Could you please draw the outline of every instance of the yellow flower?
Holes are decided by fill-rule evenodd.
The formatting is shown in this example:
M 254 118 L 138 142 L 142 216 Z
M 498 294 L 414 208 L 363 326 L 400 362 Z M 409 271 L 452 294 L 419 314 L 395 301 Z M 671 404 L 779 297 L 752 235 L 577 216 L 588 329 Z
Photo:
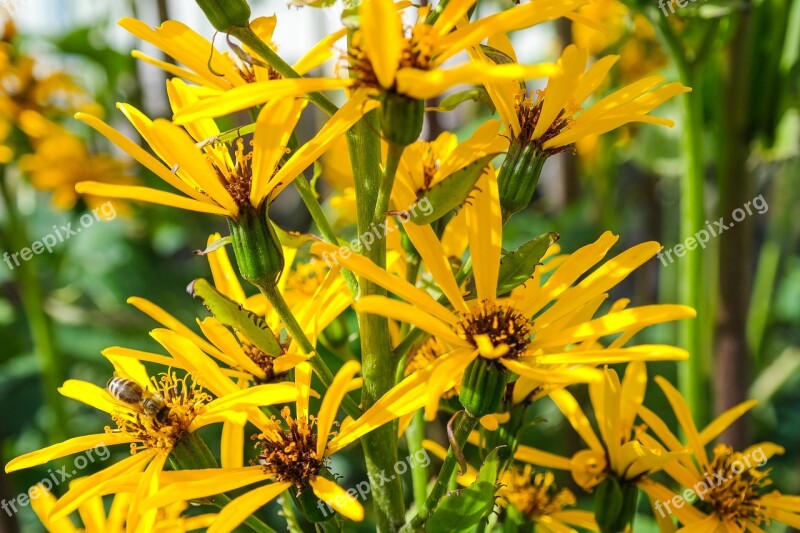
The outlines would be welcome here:
M 649 116 L 649 112 L 674 96 L 692 90 L 676 82 L 659 86 L 665 79 L 660 76 L 651 76 L 637 81 L 616 91 L 585 109 L 580 107 L 601 84 L 619 56 L 605 56 L 594 63 L 587 69 L 589 53 L 571 44 L 564 51 L 558 62 L 559 71 L 549 77 L 546 89 L 537 92 L 535 98 L 527 95 L 517 82 L 499 83 L 487 83 L 487 90 L 503 121 L 510 130 L 512 141 L 524 145 L 534 145 L 547 154 L 560 152 L 568 146 L 588 136 L 602 134 L 632 122 L 642 122 L 671 126 L 673 122 L 666 119 Z
M 209 533 L 230 532 L 249 515 L 291 487 L 299 491 L 308 490 L 348 519 L 358 521 L 363 520 L 364 512 L 362 505 L 344 489 L 326 476 L 331 456 L 369 432 L 382 425 L 422 407 L 421 392 L 429 375 L 409 377 L 393 388 L 355 421 L 349 419 L 342 424 L 338 433 L 334 433 L 333 428 L 340 404 L 361 366 L 358 362 L 348 361 L 340 370 L 325 393 L 316 417 L 309 413 L 311 370 L 308 363 L 301 364 L 294 370 L 298 394 L 294 416 L 288 408 L 283 409 L 280 420 L 273 418 L 267 426 L 259 426 L 261 433 L 255 437 L 256 445 L 261 451 L 258 465 L 246 467 L 180 471 L 163 475 L 164 489 L 143 503 L 145 507 L 166 505 L 175 501 L 197 499 L 269 480 L 271 482 L 252 489 L 231 501 L 220 513 L 218 518 L 209 529 Z
M 108 155 L 90 153 L 84 141 L 61 126 L 50 121 L 35 111 L 27 110 L 20 115 L 20 124 L 32 143 L 33 153 L 22 156 L 19 162 L 20 169 L 25 172 L 36 189 L 52 192 L 53 205 L 61 209 L 71 209 L 79 199 L 74 186 L 83 181 L 95 181 L 105 183 L 123 183 L 132 185 L 138 182 L 129 172 L 128 165 Z M 98 207 L 102 202 L 98 197 L 87 196 L 85 200 L 91 208 Z
M 344 134 L 363 114 L 378 105 L 369 101 L 364 93 L 356 93 L 321 129 L 315 137 L 299 148 L 284 161 L 287 144 L 306 104 L 305 100 L 285 99 L 271 100 L 259 113 L 252 146 L 246 147 L 243 139 L 238 139 L 231 153 L 226 145 L 202 142 L 220 134 L 213 120 L 206 119 L 187 124 L 186 130 L 163 119 L 152 121 L 132 106 L 123 103 L 120 108 L 163 163 L 96 117 L 80 114 L 76 116 L 98 131 L 140 163 L 184 195 L 175 194 L 150 188 L 89 182 L 82 182 L 75 187 L 78 192 L 105 197 L 132 199 L 189 210 L 222 215 L 237 221 L 241 208 L 259 210 L 265 202 L 270 202 L 325 151 L 336 138 Z M 175 105 L 198 100 L 179 79 L 170 84 L 171 102 Z
M 390 0 L 365 0 L 360 6 L 360 29 L 354 36 L 349 59 L 350 70 L 358 80 L 358 85 L 391 91 L 419 100 L 433 98 L 456 84 L 482 84 L 492 80 L 513 80 L 522 78 L 546 76 L 553 72 L 552 65 L 525 66 L 516 64 L 488 65 L 472 62 L 448 69 L 441 68 L 445 61 L 495 35 L 528 27 L 561 17 L 576 18 L 578 8 L 589 3 L 585 0 L 534 0 L 472 22 L 466 20 L 467 14 L 474 6 L 475 0 L 450 1 L 433 22 L 429 22 L 430 8 L 419 8 L 417 23 L 406 32 L 396 5 Z
M 214 399 L 194 382 L 191 375 L 180 377 L 170 371 L 151 378 L 139 360 L 123 357 L 108 357 L 114 366 L 116 376 L 134 381 L 162 399 L 167 409 L 163 414 L 149 415 L 136 405 L 124 403 L 116 399 L 105 389 L 84 381 L 68 379 L 58 391 L 63 395 L 81 402 L 109 414 L 117 428 L 106 427 L 106 432 L 77 437 L 13 459 L 5 467 L 6 473 L 43 464 L 52 460 L 101 446 L 128 444 L 131 450 L 131 456 L 110 466 L 74 485 L 54 506 L 50 519 L 56 520 L 69 514 L 85 502 L 99 495 L 115 492 L 133 492 L 127 519 L 128 527 L 133 531 L 139 523 L 144 530 L 155 522 L 156 510 L 141 512 L 140 505 L 144 498 L 158 491 L 158 479 L 168 458 L 179 444 L 196 430 L 209 424 L 237 417 L 237 410 L 246 410 L 256 406 L 293 401 L 298 393 L 292 384 L 269 384 L 242 390 L 231 390 L 229 395 Z
M 739 453 L 721 443 L 713 448 L 713 457 L 709 457 L 706 447 L 740 417 L 757 404 L 754 400 L 744 402 L 724 412 L 700 432 L 694 424 L 687 404 L 676 388 L 660 376 L 655 378 L 668 400 L 687 441 L 683 444 L 654 413 L 643 406 L 639 406 L 639 414 L 661 442 L 651 438 L 651 445 L 671 451 L 691 450 L 691 456 L 685 455 L 678 460 L 663 467 L 664 471 L 686 490 L 679 495 L 653 480 L 641 485 L 650 498 L 656 518 L 662 524 L 671 523 L 670 514 L 674 514 L 684 526 L 680 531 L 684 533 L 705 532 L 717 533 L 740 532 L 762 532 L 761 524 L 770 524 L 773 519 L 794 528 L 800 527 L 800 497 L 785 495 L 776 490 L 768 492 L 770 468 L 763 468 L 771 457 L 784 452 L 784 448 L 768 441 L 753 445 Z
M 603 374 L 591 367 L 600 364 L 640 360 L 685 359 L 688 355 L 684 350 L 665 345 L 622 347 L 635 333 L 652 324 L 695 316 L 694 310 L 685 306 L 657 305 L 612 311 L 597 318 L 591 319 L 607 296 L 607 292 L 660 250 L 660 246 L 654 242 L 640 244 L 610 260 L 579 283 L 574 283 L 604 257 L 617 238 L 607 232 L 594 244 L 581 249 L 564 260 L 545 283 L 541 283 L 541 273 L 535 272 L 531 280 L 513 290 L 510 297 L 497 297 L 501 252 L 501 218 L 497 184 L 491 167 L 479 180 L 474 197 L 464 206 L 477 298 L 466 300 L 456 280 L 446 253 L 431 227 L 407 223 L 404 228 L 452 310 L 436 301 L 427 291 L 381 269 L 363 257 L 338 255 L 334 246 L 316 242 L 311 253 L 330 254 L 344 267 L 400 296 L 405 302 L 378 296 L 361 297 L 354 306 L 358 311 L 377 314 L 415 326 L 448 344 L 453 350 L 439 358 L 431 365 L 439 369 L 426 393 L 428 418 L 434 417 L 442 393 L 448 389 L 451 376 L 458 381 L 468 366 L 480 357 L 502 372 L 507 371 L 538 382 L 541 386 L 564 385 L 601 379 Z M 596 343 L 600 338 L 622 332 L 606 349 Z
M 128 492 L 117 493 L 112 500 L 108 513 L 106 513 L 103 499 L 99 494 L 81 504 L 78 509 L 83 526 L 80 530 L 75 527 L 68 517 L 62 516 L 56 519 L 50 518 L 57 504 L 56 499 L 41 482 L 36 488 L 39 497 L 30 499 L 32 508 L 46 530 L 51 533 L 79 533 L 127 533 L 126 520 L 131 508 L 132 493 Z M 216 513 L 208 513 L 189 517 L 182 514 L 189 508 L 188 502 L 176 502 L 159 510 L 152 531 L 156 533 L 168 533 L 173 532 L 182 533 L 207 528 L 216 517 Z M 81 478 L 69 484 L 77 486 L 85 480 Z
M 121 26 L 137 37 L 153 45 L 185 67 L 179 66 L 153 58 L 137 50 L 132 51 L 133 56 L 162 69 L 186 81 L 190 81 L 208 89 L 223 91 L 248 84 L 278 79 L 282 78 L 275 70 L 259 61 L 248 63 L 231 58 L 229 54 L 220 52 L 205 38 L 179 21 L 171 20 L 166 21 L 157 28 L 152 28 L 138 19 L 124 18 L 118 22 Z M 320 65 L 332 57 L 331 46 L 345 34 L 346 30 L 342 29 L 319 42 L 292 67 L 299 73 L 304 74 Z M 273 35 L 277 22 L 277 16 L 255 18 L 250 26 L 258 36 L 274 50 L 278 47 L 272 42 Z M 254 56 L 253 50 L 245 49 L 246 53 Z
M 610 475 L 622 484 L 637 484 L 677 456 L 679 452 L 669 453 L 644 445 L 639 437 L 645 428 L 634 426 L 637 409 L 642 404 L 647 381 L 645 364 L 639 360 L 629 363 L 621 384 L 615 371 L 606 368 L 603 381 L 589 384 L 589 393 L 599 432 L 595 431 L 573 395 L 564 389 L 552 390 L 549 396 L 589 448 L 575 453 L 571 458 L 563 457 L 526 446 L 519 446 L 515 454 L 517 460 L 546 467 L 570 471 L 575 482 L 589 492 Z

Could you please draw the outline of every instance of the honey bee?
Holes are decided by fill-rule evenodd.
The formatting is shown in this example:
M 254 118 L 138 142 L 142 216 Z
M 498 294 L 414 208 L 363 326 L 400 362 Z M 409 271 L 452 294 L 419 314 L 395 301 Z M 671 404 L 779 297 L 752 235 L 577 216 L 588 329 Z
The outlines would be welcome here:
M 116 399 L 123 403 L 135 407 L 147 416 L 163 421 L 169 412 L 169 408 L 166 403 L 162 395 L 158 393 L 152 393 L 135 381 L 126 378 L 118 377 L 113 377 L 108 382 L 106 388 L 109 393 Z

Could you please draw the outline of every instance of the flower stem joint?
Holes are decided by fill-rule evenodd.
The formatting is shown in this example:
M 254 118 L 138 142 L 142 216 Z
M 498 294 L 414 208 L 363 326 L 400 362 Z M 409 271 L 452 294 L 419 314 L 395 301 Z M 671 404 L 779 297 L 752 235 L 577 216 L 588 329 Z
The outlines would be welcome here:
M 261 208 L 257 210 L 248 205 L 243 206 L 240 211 L 238 220 L 229 219 L 229 224 L 235 256 L 242 277 L 257 286 L 276 283 L 280 277 L 284 267 L 284 259 L 282 247 L 274 228 L 268 218 L 266 204 Z
M 469 365 L 465 371 L 459 395 L 459 401 L 467 412 L 475 418 L 480 418 L 486 415 L 498 412 L 502 404 L 506 387 L 510 377 L 510 373 L 500 365 L 488 359 L 479 356 Z
M 251 14 L 250 7 L 246 0 L 196 0 L 196 2 L 202 10 L 209 21 L 218 32 L 228 33 L 232 27 L 248 27 Z
M 400 146 L 407 146 L 417 141 L 422 130 L 424 120 L 425 104 L 424 100 L 417 100 L 392 91 L 384 91 L 381 95 L 381 128 L 387 141 Z
M 504 223 L 516 213 L 526 208 L 531 202 L 544 164 L 547 158 L 547 154 L 543 152 L 536 144 L 517 142 L 512 142 L 505 160 L 498 175 L 498 187 Z

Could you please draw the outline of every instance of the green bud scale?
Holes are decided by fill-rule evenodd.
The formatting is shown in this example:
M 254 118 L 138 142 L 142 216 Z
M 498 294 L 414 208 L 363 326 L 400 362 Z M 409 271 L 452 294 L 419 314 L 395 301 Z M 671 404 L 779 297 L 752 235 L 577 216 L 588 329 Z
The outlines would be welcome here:
M 498 185 L 504 223 L 514 214 L 526 208 L 530 203 L 532 199 L 547 156 L 536 144 L 518 142 L 516 139 L 511 145 L 498 175 Z
M 267 215 L 266 203 L 258 211 L 248 204 L 241 206 L 238 220 L 229 219 L 229 224 L 234 252 L 240 273 L 244 279 L 258 286 L 275 283 L 280 277 L 284 267 L 284 260 L 283 251 L 278 237 Z
M 491 360 L 479 356 L 466 368 L 459 394 L 459 401 L 467 412 L 475 418 L 480 418 L 486 415 L 498 412 L 501 406 L 510 374 L 505 368 Z
M 416 100 L 392 91 L 385 91 L 381 97 L 381 126 L 385 140 L 400 146 L 407 146 L 417 141 L 422 130 L 425 108 L 425 102 L 421 100 Z

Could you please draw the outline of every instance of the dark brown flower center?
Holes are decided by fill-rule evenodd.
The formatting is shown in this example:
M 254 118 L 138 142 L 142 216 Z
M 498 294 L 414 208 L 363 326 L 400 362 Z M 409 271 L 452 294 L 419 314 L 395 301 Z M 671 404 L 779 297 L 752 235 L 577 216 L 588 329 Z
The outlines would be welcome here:
M 261 449 L 259 460 L 265 474 L 274 474 L 276 481 L 293 483 L 300 490 L 325 467 L 324 458 L 317 455 L 317 436 L 313 429 L 316 422 L 314 418 L 300 418 L 296 420 L 291 417 L 289 409 L 285 407 L 281 413 L 283 424 L 277 423 L 274 430 L 253 437 L 256 441 L 256 447 Z
M 459 336 L 474 346 L 478 346 L 475 336 L 486 335 L 494 347 L 507 346 L 508 351 L 505 357 L 516 358 L 524 354 L 530 342 L 530 324 L 528 319 L 519 311 L 515 308 L 484 300 L 467 315 L 463 316 L 457 326 L 456 331 Z
M 569 115 L 562 109 L 547 130 L 538 139 L 533 140 L 534 131 L 539 121 L 544 101 L 544 98 L 539 98 L 535 104 L 528 96 L 523 96 L 517 106 L 517 115 L 521 130 L 519 135 L 513 140 L 522 144 L 527 145 L 534 143 L 544 152 L 549 156 L 559 153 L 565 150 L 565 146 L 550 148 L 545 151 L 543 147 L 544 143 L 560 134 L 571 123 L 571 115 Z
M 758 525 L 768 520 L 766 509 L 761 505 L 760 500 L 762 489 L 772 484 L 768 478 L 769 470 L 762 471 L 758 470 L 753 458 L 733 451 L 730 447 L 720 444 L 714 448 L 714 457 L 711 463 L 711 472 L 707 473 L 711 477 L 714 486 L 705 496 L 705 501 L 723 521 L 735 524 L 744 530 L 748 524 Z

